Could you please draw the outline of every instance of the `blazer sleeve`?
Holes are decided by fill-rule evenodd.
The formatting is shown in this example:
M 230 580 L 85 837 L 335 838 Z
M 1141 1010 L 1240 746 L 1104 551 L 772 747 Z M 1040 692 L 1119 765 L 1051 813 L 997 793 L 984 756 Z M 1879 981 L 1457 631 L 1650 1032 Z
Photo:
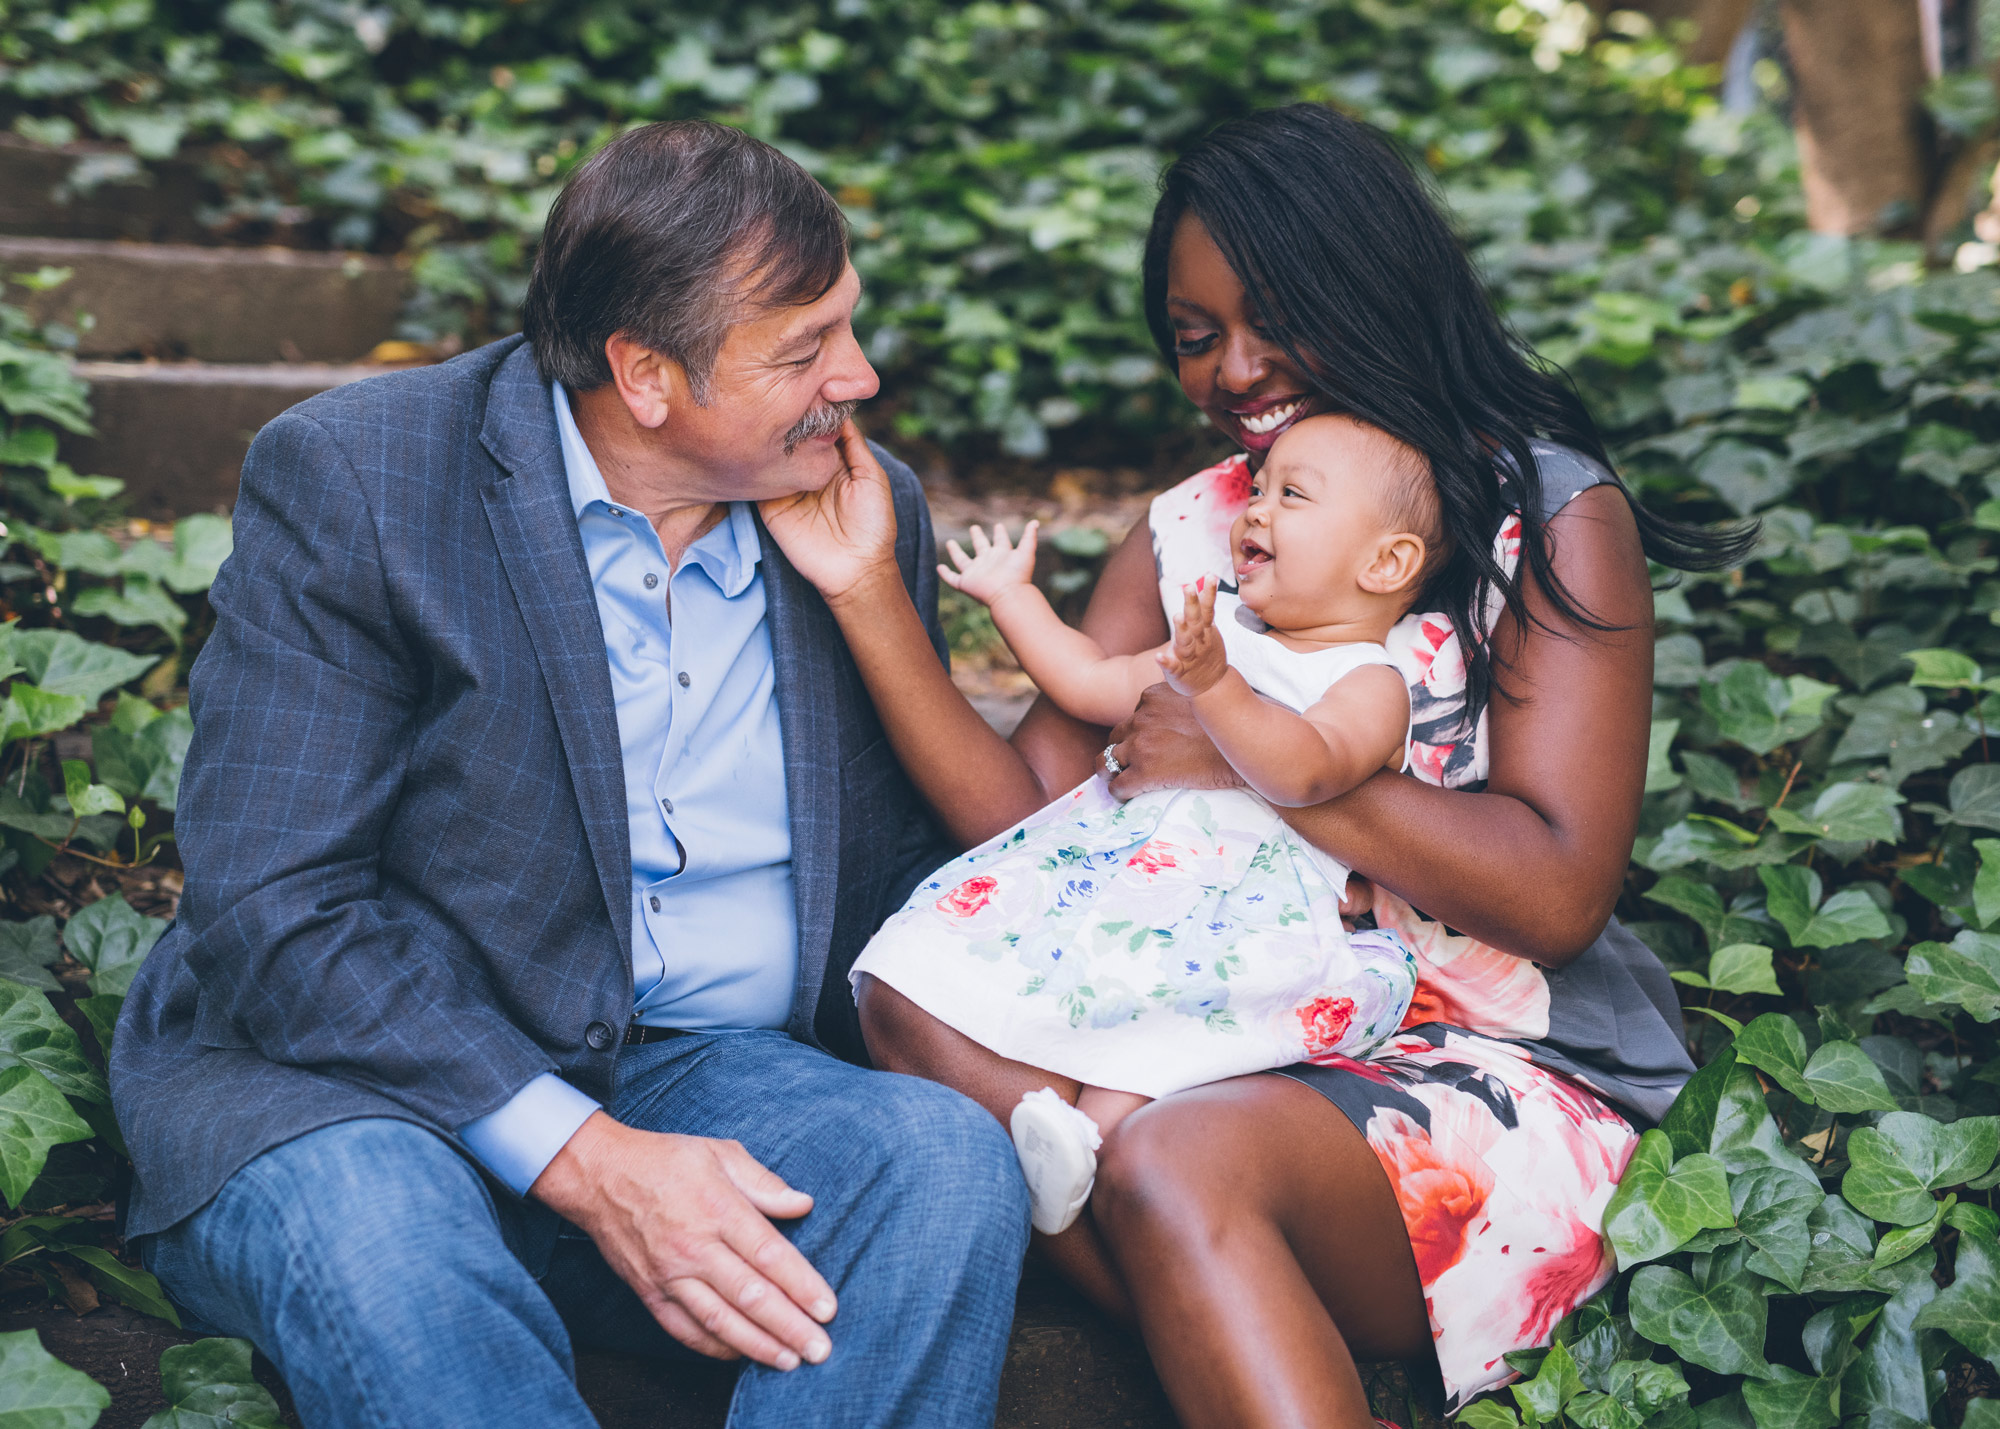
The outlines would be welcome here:
M 400 798 L 425 682 L 424 663 L 398 628 L 374 519 L 352 464 L 322 425 L 295 409 L 265 427 L 246 457 L 234 519 L 236 547 L 210 593 L 216 622 L 189 682 L 195 731 L 177 818 L 187 879 L 179 917 L 189 935 L 185 960 L 198 988 L 196 1035 L 211 1047 L 252 1047 L 266 1059 L 354 1079 L 450 1129 L 500 1105 L 555 1061 L 502 1012 L 481 964 L 399 915 L 379 854 Z

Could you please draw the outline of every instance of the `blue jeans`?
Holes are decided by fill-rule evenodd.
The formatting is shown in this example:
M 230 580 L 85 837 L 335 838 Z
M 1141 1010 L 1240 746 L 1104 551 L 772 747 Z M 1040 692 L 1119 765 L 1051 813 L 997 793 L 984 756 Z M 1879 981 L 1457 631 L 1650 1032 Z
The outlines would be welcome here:
M 366 1119 L 328 1126 L 271 1150 L 240 1169 L 201 1212 L 143 1242 L 144 1257 L 195 1328 L 250 1339 L 279 1366 L 307 1425 L 557 1429 L 594 1423 L 575 1387 L 571 1343 L 664 1357 L 694 1357 L 664 1334 L 582 1234 L 566 1228 L 539 1283 L 509 1244 L 521 1216 L 440 1136 L 399 1119 Z M 840 1297 L 829 1360 L 786 1373 L 748 1364 L 737 1381 L 730 1426 L 986 1425 L 992 1421 L 1027 1230 L 1027 1199 L 1012 1146 L 994 1119 L 954 1091 L 915 1079 L 854 1068 L 772 1031 L 685 1037 L 622 1052 L 611 1112 L 621 1123 L 649 1130 L 734 1139 L 792 1186 L 816 1198 L 810 1215 L 782 1227 Z

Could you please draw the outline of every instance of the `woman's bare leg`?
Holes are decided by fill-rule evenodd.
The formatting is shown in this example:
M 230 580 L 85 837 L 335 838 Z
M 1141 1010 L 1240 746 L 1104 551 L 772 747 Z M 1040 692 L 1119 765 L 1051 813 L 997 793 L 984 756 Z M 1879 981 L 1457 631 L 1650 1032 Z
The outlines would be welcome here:
M 1128 1117 L 1103 1150 L 1093 1204 L 1098 1230 L 1124 1280 L 1152 1358 L 1184 1426 L 1371 1426 L 1371 1418 L 1355 1362 L 1428 1354 L 1431 1340 L 1422 1293 L 1396 1197 L 1376 1156 L 1341 1111 L 1305 1085 L 1275 1076 L 1252 1076 L 1200 1087 L 1155 1102 Z
M 1075 1104 L 1081 1084 L 1002 1057 L 936 1019 L 891 987 L 864 972 L 857 987 L 860 1022 L 871 1057 L 878 1067 L 939 1082 L 971 1098 L 1007 1126 L 1014 1108 L 1025 1094 L 1046 1086 Z M 1035 1232 L 1032 1240 L 1056 1270 L 1108 1314 L 1129 1321 L 1133 1314 L 1123 1281 L 1105 1253 L 1088 1208 L 1069 1229 L 1052 1238 Z

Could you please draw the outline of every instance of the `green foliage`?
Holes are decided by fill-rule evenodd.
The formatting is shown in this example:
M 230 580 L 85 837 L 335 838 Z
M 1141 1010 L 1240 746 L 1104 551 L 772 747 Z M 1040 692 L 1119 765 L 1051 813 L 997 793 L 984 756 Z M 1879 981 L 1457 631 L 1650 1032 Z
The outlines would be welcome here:
M 1054 440 L 1111 450 L 1193 421 L 1152 350 L 1138 308 L 1138 257 L 1162 162 L 1214 121 L 1254 106 L 1298 99 L 1334 101 L 1390 131 L 1439 178 L 1472 231 L 1509 241 L 1491 266 L 1502 290 L 1537 294 L 1566 271 L 1663 227 L 1678 206 L 1721 219 L 1766 155 L 1696 87 L 1660 41 L 1616 33 L 1586 47 L 1580 32 L 1500 0 L 1263 0 L 1049 0 L 1041 4 L 903 0 L 692 0 L 684 5 L 397 0 L 364 9 L 336 0 L 251 0 L 196 13 L 143 1 L 87 6 L 12 0 L 0 61 L 0 122 L 40 142 L 92 137 L 125 145 L 133 158 L 84 164 L 71 186 L 115 181 L 177 154 L 211 185 L 217 236 L 409 252 L 421 292 L 405 323 L 410 338 L 509 331 L 544 217 L 563 178 L 625 125 L 695 115 L 719 118 L 779 143 L 825 181 L 849 214 L 868 296 L 857 327 L 895 397 L 899 430 L 950 441 L 972 433 L 1022 456 L 1040 456 Z M 1642 364 L 1658 335 L 1688 329 L 1674 294 L 1559 283 L 1582 342 L 1616 364 Z M 1782 405 L 1784 383 L 1752 395 Z M 1797 208 L 1772 201 L 1764 225 Z

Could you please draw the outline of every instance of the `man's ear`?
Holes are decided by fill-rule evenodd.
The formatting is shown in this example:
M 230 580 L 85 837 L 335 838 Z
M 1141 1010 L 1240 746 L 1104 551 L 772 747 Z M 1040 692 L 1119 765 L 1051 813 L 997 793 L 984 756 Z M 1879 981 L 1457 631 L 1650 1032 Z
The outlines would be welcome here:
M 620 332 L 605 339 L 605 353 L 617 391 L 636 423 L 651 430 L 663 426 L 673 410 L 687 400 L 688 391 L 685 374 L 679 363 Z
M 1408 532 L 1398 532 L 1383 536 L 1370 560 L 1359 575 L 1357 584 L 1370 594 L 1387 596 L 1407 592 L 1422 577 L 1427 557 L 1427 545 L 1421 536 Z

